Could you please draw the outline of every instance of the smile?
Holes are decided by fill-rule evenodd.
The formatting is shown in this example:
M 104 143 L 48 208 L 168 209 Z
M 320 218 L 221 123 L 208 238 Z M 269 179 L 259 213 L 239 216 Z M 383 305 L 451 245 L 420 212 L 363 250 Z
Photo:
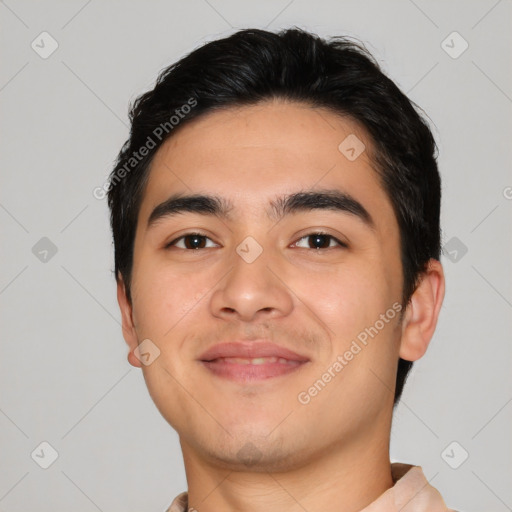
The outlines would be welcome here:
M 223 357 L 208 361 L 201 361 L 204 367 L 216 376 L 242 382 L 261 380 L 287 375 L 297 370 L 306 363 L 303 361 L 296 361 L 278 357 L 262 357 L 252 358 L 230 357 Z

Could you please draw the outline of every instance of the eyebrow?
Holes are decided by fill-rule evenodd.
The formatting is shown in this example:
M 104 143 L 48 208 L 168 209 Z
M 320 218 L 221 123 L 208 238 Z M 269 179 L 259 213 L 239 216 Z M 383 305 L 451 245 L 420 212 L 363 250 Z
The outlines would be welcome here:
M 266 211 L 269 218 L 279 221 L 287 215 L 302 212 L 316 210 L 331 210 L 349 214 L 359 219 L 369 228 L 375 229 L 375 223 L 368 211 L 362 204 L 349 194 L 335 189 L 327 189 L 327 190 L 300 192 L 278 197 L 270 202 L 270 207 Z M 191 195 L 174 194 L 166 200 L 155 207 L 148 218 L 147 229 L 155 225 L 158 221 L 184 213 L 192 213 L 217 217 L 226 220 L 230 220 L 230 213 L 233 208 L 233 204 L 225 198 L 218 196 L 197 194 Z

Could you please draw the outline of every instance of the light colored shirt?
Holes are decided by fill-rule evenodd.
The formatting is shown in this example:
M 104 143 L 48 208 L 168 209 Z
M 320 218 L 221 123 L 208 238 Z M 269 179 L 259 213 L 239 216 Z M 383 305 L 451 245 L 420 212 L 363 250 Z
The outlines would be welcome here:
M 421 467 L 400 463 L 391 463 L 391 469 L 394 486 L 386 491 L 376 500 L 359 512 L 457 512 L 448 508 L 440 494 L 427 480 Z M 175 498 L 166 512 L 188 512 L 188 492 L 183 492 Z

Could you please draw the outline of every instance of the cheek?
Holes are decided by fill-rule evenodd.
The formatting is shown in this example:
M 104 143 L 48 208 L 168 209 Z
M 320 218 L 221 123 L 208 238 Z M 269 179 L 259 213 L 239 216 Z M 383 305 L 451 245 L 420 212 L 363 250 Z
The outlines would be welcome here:
M 290 286 L 301 300 L 334 332 L 334 336 L 339 336 L 343 338 L 354 335 L 357 330 L 366 327 L 369 323 L 373 323 L 391 304 L 387 303 L 391 295 L 387 289 L 386 278 L 382 274 L 382 268 L 367 259 L 363 262 L 347 265 L 339 265 L 328 270 L 327 268 L 314 271 L 296 273 L 293 279 L 294 284 Z
M 326 334 L 330 340 L 330 346 L 321 365 L 328 367 L 340 356 L 346 355 L 346 368 L 342 371 L 334 389 L 342 390 L 352 386 L 369 386 L 369 380 L 378 387 L 382 384 L 369 373 L 370 368 L 391 386 L 392 380 L 393 366 L 397 357 L 395 343 L 398 316 L 393 308 L 396 299 L 383 268 L 382 258 L 367 258 L 356 264 L 341 266 L 328 272 L 304 272 L 295 275 L 292 288 L 296 294 L 306 305 L 305 312 L 324 328 Z M 379 368 L 391 368 L 391 373 L 386 371 L 381 374 Z
M 211 275 L 197 272 L 183 272 L 179 266 L 161 265 L 154 261 L 146 263 L 140 263 L 133 277 L 134 287 L 133 301 L 134 305 L 134 319 L 137 327 L 145 336 L 159 338 L 166 335 L 174 326 L 197 308 L 201 308 L 201 304 L 211 287 L 210 283 Z

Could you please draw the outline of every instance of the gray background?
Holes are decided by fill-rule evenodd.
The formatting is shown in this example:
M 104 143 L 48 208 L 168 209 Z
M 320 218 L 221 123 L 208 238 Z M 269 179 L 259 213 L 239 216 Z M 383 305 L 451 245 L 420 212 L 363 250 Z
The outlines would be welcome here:
M 118 151 L 128 134 L 127 104 L 152 85 L 158 71 L 207 40 L 225 36 L 242 27 L 284 28 L 294 24 L 325 36 L 343 34 L 355 36 L 366 42 L 386 71 L 431 117 L 440 152 L 439 162 L 443 180 L 442 222 L 447 293 L 438 328 L 426 357 L 417 363 L 394 418 L 391 459 L 418 464 L 451 507 L 470 512 L 512 510 L 512 400 L 510 324 L 512 303 L 510 212 L 512 208 L 511 142 L 512 80 L 511 74 L 512 4 L 511 0 L 451 1 L 402 0 L 390 1 L 281 0 L 275 1 L 196 0 L 186 1 L 5 1 L 0 2 L 1 36 L 0 102 L 1 108 L 1 159 L 0 218 L 2 231 L 0 289 L 1 332 L 0 371 L 0 512 L 37 511 L 163 511 L 186 484 L 177 435 L 165 422 L 150 399 L 140 370 L 127 364 L 127 348 L 122 337 L 113 276 L 113 254 L 106 201 L 94 198 L 93 189 L 103 184 Z M 33 40 L 40 53 L 52 48 L 45 30 L 58 44 L 58 49 L 44 60 L 31 46 Z M 39 465 L 51 462 L 51 449 L 41 442 L 47 441 L 59 456 L 46 470 Z

